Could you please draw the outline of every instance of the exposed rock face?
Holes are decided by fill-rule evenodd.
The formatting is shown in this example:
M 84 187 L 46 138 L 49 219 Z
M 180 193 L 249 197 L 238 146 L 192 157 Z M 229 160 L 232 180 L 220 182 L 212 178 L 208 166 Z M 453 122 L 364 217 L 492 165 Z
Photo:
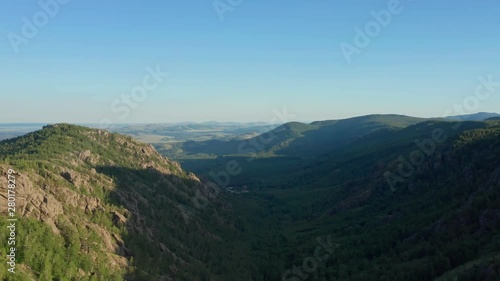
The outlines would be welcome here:
M 78 158 L 83 161 L 94 165 L 98 163 L 100 157 L 97 155 L 92 154 L 90 150 L 85 150 L 78 153 Z
M 15 190 L 16 194 L 16 214 L 25 217 L 33 217 L 39 220 L 49 222 L 50 227 L 54 226 L 53 222 L 59 215 L 63 214 L 63 205 L 54 196 L 54 195 L 39 187 L 34 185 L 32 180 L 23 174 L 16 176 L 16 186 Z M 2 197 L 2 204 L 0 204 L 0 210 L 3 215 L 7 215 L 7 204 L 5 204 L 7 200 L 6 193 L 7 195 L 7 181 L 1 179 L 0 184 L 0 195 Z M 5 175 L 9 168 L 3 165 L 0 165 L 0 174 Z
M 61 176 L 68 181 L 74 185 L 78 187 L 83 185 L 84 184 L 84 180 L 81 175 L 73 171 L 69 170 L 64 170 L 66 171 L 61 172 Z
M 84 205 L 82 206 L 83 205 L 79 206 L 84 209 L 86 213 L 90 212 L 93 212 L 98 209 L 100 210 L 104 210 L 100 203 L 100 199 L 99 198 L 85 197 Z
M 113 222 L 115 226 L 120 227 L 126 226 L 128 219 L 124 216 L 118 212 L 116 211 L 112 211 L 113 218 Z
M 188 173 L 188 178 L 194 181 L 200 182 L 200 179 L 193 173 Z

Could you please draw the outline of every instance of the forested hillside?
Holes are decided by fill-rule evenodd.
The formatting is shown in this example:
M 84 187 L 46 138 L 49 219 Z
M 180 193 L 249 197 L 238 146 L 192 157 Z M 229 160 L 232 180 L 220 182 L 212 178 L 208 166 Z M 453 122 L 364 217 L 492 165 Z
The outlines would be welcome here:
M 312 280 L 498 280 L 500 251 L 500 124 L 496 122 L 444 122 L 433 120 L 394 130 L 374 132 L 328 154 L 312 159 L 306 158 L 297 162 L 288 158 L 255 159 L 250 165 L 254 166 L 267 162 L 267 170 L 247 169 L 245 158 L 229 157 L 218 159 L 220 163 L 236 159 L 242 166 L 241 179 L 252 191 L 230 197 L 237 212 L 245 215 L 249 241 L 262 255 L 259 267 L 270 280 L 305 280 L 302 274 L 282 275 L 295 265 L 300 266 L 306 258 L 311 256 L 317 245 L 316 239 L 330 237 L 338 247 L 328 260 L 318 264 L 318 268 L 312 272 L 301 271 Z M 287 160 L 289 165 L 297 165 L 295 169 L 287 168 Z

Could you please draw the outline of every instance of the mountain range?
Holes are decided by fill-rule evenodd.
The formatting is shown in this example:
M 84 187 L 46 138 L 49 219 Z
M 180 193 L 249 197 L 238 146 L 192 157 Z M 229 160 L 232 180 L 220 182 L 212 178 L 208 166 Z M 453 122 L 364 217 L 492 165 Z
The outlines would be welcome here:
M 480 120 L 429 119 L 395 115 L 370 115 L 341 120 L 321 121 L 309 123 L 290 122 L 262 133 L 244 138 L 178 142 L 175 150 L 165 148 L 163 143 L 144 144 L 129 136 L 97 129 L 65 124 L 49 125 L 38 131 L 0 142 L 0 172 L 6 177 L 10 168 L 16 171 L 16 216 L 18 220 L 18 252 L 15 278 L 7 272 L 6 263 L 0 264 L 0 277 L 4 280 L 242 280 L 246 281 L 291 280 L 444 280 L 500 280 L 500 122 L 489 115 Z M 1 215 L 7 217 L 7 181 L 0 181 Z M 0 240 L 7 241 L 7 231 L 2 231 Z M 5 257 L 10 249 L 3 247 L 0 254 Z M 0 220 L 0 228 L 5 229 L 8 221 Z

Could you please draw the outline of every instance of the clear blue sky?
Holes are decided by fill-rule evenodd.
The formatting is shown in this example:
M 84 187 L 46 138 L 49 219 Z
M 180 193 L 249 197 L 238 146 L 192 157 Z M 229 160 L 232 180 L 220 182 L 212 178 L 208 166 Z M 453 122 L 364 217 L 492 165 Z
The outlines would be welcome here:
M 343 42 L 354 44 L 355 27 L 363 28 L 373 17 L 369 12 L 387 9 L 388 0 L 361 1 L 303 0 L 272 1 L 264 0 L 244 0 L 220 20 L 211 0 L 153 1 L 119 1 L 73 0 L 59 7 L 59 11 L 31 38 L 18 46 L 19 53 L 14 52 L 9 34 L 22 35 L 23 16 L 32 21 L 35 14 L 42 10 L 37 1 L 4 0 L 0 4 L 0 91 L 2 99 L 0 122 L 79 122 L 96 123 L 105 118 L 118 123 L 134 122 L 221 121 L 267 121 L 273 118 L 273 109 L 286 107 L 299 120 L 332 119 L 374 113 L 396 113 L 417 116 L 441 116 L 447 109 L 473 95 L 480 75 L 492 74 L 495 81 L 500 81 L 500 4 L 499 0 L 467 1 L 401 0 L 402 13 L 392 16 L 391 22 L 348 64 L 339 46 Z M 146 67 L 156 68 L 157 64 L 170 77 L 148 93 L 147 98 L 126 114 L 111 109 L 112 102 L 131 91 L 147 74 Z M 488 99 L 481 102 L 476 111 L 500 111 L 500 88 Z

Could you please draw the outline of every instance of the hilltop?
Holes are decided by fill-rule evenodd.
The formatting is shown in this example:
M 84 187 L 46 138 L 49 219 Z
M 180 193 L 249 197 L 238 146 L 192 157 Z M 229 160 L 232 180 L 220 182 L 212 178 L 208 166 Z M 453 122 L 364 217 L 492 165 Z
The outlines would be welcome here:
M 463 115 L 445 117 L 444 119 L 448 120 L 457 121 L 484 121 L 489 119 L 490 118 L 496 118 L 500 117 L 500 114 L 496 113 L 483 112 L 479 112 L 479 113 Z

